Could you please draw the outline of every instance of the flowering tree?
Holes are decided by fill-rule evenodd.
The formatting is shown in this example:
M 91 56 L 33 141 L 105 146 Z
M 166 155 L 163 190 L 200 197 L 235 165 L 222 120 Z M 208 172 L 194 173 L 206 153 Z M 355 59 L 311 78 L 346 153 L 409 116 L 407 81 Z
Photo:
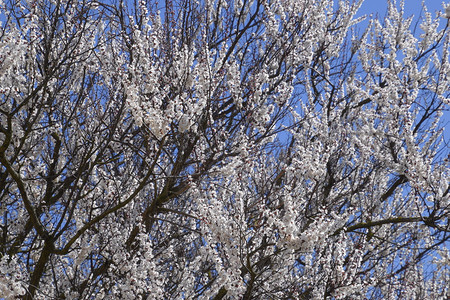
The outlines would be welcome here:
M 403 13 L 402 6 L 390 1 L 385 19 L 370 19 L 364 27 L 355 16 L 362 1 L 258 0 L 168 0 L 164 2 L 128 1 L 9 0 L 0 2 L 1 17 L 0 48 L 0 296 L 9 299 L 299 299 L 448 299 L 450 275 L 449 174 L 440 118 L 449 105 L 449 8 L 446 15 L 426 13 L 416 26 Z

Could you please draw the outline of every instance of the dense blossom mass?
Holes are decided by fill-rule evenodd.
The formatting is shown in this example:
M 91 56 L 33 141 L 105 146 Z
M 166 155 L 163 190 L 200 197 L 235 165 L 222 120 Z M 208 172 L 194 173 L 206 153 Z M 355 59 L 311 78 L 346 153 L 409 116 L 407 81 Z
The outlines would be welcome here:
M 450 296 L 450 211 L 448 145 L 443 134 L 443 113 L 448 112 L 450 99 L 449 27 L 450 5 L 444 5 L 439 13 L 423 10 L 419 19 L 404 15 L 403 4 L 390 0 L 384 17 L 355 17 L 363 1 L 343 0 L 176 0 L 154 1 L 2 0 L 0 10 L 0 298 L 9 299 L 446 299 Z

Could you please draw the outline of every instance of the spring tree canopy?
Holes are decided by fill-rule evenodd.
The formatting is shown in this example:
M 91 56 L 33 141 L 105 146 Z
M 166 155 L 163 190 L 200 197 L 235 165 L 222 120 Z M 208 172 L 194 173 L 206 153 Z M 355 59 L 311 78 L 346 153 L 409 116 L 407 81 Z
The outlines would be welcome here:
M 441 117 L 449 107 L 449 8 L 444 6 L 439 13 L 425 11 L 417 24 L 402 12 L 402 4 L 390 0 L 385 18 L 355 18 L 362 1 L 260 0 L 179 0 L 153 1 L 3 0 L 0 5 L 0 294 L 7 299 L 360 299 L 448 299 L 450 278 L 449 169 Z

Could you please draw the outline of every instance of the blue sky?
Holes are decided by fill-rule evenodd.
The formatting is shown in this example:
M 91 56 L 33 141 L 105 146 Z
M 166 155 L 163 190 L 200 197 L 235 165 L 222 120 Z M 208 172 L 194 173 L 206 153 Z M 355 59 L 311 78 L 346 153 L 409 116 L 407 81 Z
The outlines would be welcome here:
M 365 0 L 361 7 L 360 12 L 366 14 L 374 12 L 374 13 L 378 12 L 380 16 L 384 16 L 387 6 L 387 0 Z M 405 0 L 405 11 L 407 16 L 413 15 L 418 16 L 420 15 L 422 8 L 422 0 Z M 428 9 L 428 11 L 433 13 L 438 10 L 443 11 L 442 4 L 441 6 L 442 1 L 438 0 L 425 0 L 424 2 Z

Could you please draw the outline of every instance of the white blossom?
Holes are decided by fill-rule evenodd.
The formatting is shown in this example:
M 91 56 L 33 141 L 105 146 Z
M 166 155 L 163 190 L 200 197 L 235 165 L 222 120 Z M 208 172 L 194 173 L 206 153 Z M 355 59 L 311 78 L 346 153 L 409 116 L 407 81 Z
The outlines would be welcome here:
M 405 16 L 405 2 L 390 1 L 384 16 L 356 17 L 363 2 L 350 0 L 196 1 L 75 2 L 45 0 L 0 3 L 0 297 L 11 299 L 446 299 L 449 292 L 448 198 L 449 168 L 444 130 L 449 101 L 449 30 L 440 14 L 433 15 L 424 6 L 421 18 Z M 450 16 L 447 4 L 444 17 Z

